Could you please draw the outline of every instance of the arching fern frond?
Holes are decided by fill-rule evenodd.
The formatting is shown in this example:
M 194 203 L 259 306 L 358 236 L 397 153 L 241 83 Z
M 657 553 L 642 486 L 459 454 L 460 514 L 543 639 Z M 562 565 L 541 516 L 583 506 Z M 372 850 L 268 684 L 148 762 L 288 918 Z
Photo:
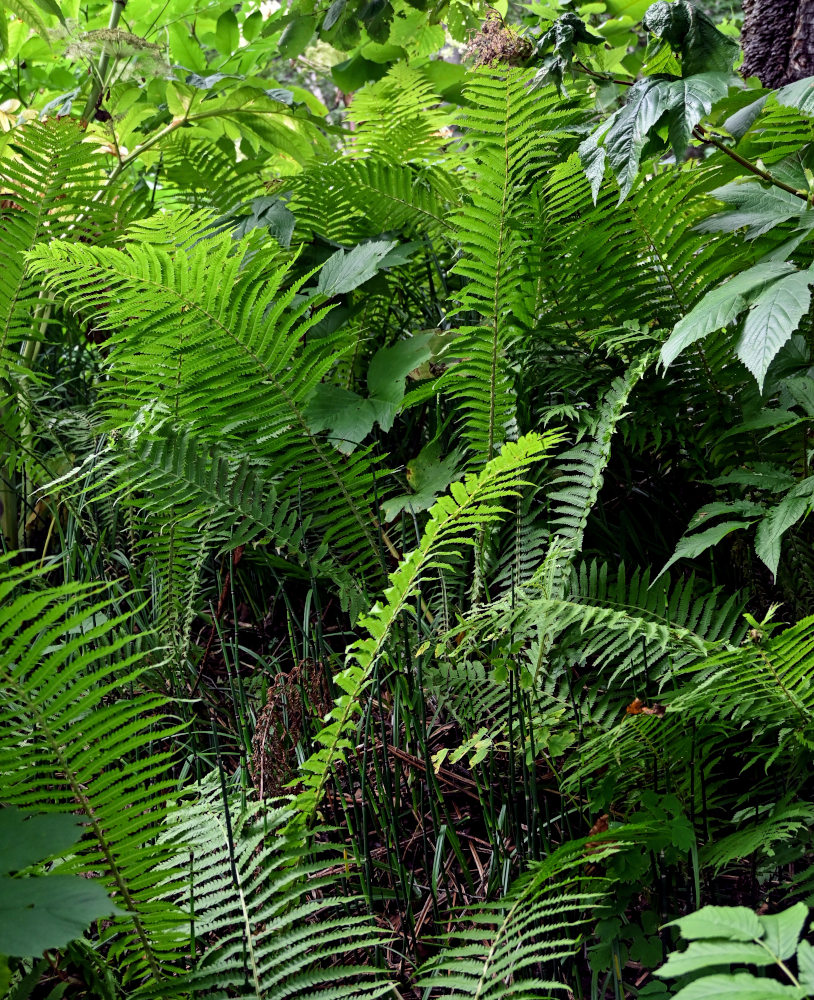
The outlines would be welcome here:
M 385 975 L 370 960 L 372 951 L 382 943 L 381 932 L 360 909 L 360 899 L 342 892 L 337 876 L 327 871 L 331 862 L 342 858 L 327 845 L 308 842 L 290 832 L 294 811 L 289 804 L 241 803 L 240 797 L 224 798 L 216 780 L 209 779 L 200 786 L 200 796 L 179 809 L 161 843 L 181 849 L 175 863 L 189 867 L 191 884 L 172 894 L 174 904 L 188 909 L 191 926 L 204 951 L 191 970 L 172 984 L 172 996 L 186 997 L 192 991 L 211 998 L 250 997 L 254 1000 L 372 1000 L 391 991 Z
M 203 215 L 171 220 L 160 217 L 138 225 L 137 238 L 124 249 L 94 249 L 80 244 L 40 246 L 28 256 L 32 272 L 43 275 L 65 302 L 110 332 L 108 378 L 102 402 L 111 427 L 130 427 L 138 414 L 167 415 L 179 433 L 190 433 L 204 445 L 239 452 L 265 464 L 280 496 L 300 505 L 325 544 L 334 546 L 361 573 L 378 572 L 379 548 L 367 501 L 374 488 L 369 454 L 361 450 L 343 459 L 310 431 L 304 408 L 314 389 L 335 363 L 335 352 L 344 348 L 334 337 L 309 337 L 309 331 L 325 316 L 317 298 L 297 295 L 312 274 L 292 280 L 289 263 L 280 263 L 279 247 L 263 245 L 256 232 L 237 242 L 227 233 L 187 242 L 194 231 L 203 229 Z M 176 228 L 185 233 L 179 247 Z
M 738 728 L 748 724 L 756 740 L 762 734 L 771 734 L 779 746 L 769 761 L 791 743 L 800 743 L 810 749 L 814 744 L 814 616 L 809 616 L 776 635 L 769 637 L 756 636 L 744 645 L 684 668 L 682 675 L 692 674 L 692 680 L 670 704 L 670 712 L 698 720 L 721 719 Z
M 262 463 L 233 451 L 225 453 L 213 445 L 205 445 L 189 433 L 180 433 L 160 421 L 146 428 L 137 420 L 114 445 L 107 472 L 97 480 L 94 491 L 99 497 L 128 493 L 141 518 L 166 520 L 166 511 L 171 510 L 175 525 L 198 532 L 204 528 L 213 540 L 232 547 L 248 544 L 262 534 L 270 536 L 278 547 L 297 547 L 302 539 L 299 515 L 291 501 L 279 501 L 273 482 L 268 478 Z
M 636 570 L 628 577 L 623 565 L 614 576 L 605 564 L 590 563 L 573 570 L 563 597 L 550 597 L 551 585 L 540 572 L 535 583 L 516 588 L 486 606 L 474 609 L 443 637 L 446 655 L 424 672 L 441 708 L 451 713 L 467 733 L 485 725 L 494 744 L 513 743 L 518 753 L 526 750 L 529 742 L 517 717 L 518 684 L 535 679 L 528 686 L 530 724 L 535 727 L 535 751 L 544 753 L 552 736 L 556 745 L 579 729 L 589 741 L 596 732 L 596 746 L 586 753 L 590 773 L 600 766 L 594 760 L 616 759 L 618 738 L 638 746 L 637 719 L 625 718 L 625 707 L 636 698 L 661 699 L 681 668 L 728 647 L 744 633 L 740 618 L 743 601 L 736 596 L 724 599 L 718 591 L 696 594 L 692 579 L 672 583 L 664 577 L 651 586 L 649 573 Z M 484 667 L 485 649 L 496 662 L 510 661 L 516 675 L 514 685 L 506 675 Z M 575 695 L 574 678 L 579 676 L 579 694 Z
M 374 156 L 360 160 L 341 158 L 329 164 L 314 166 L 288 180 L 286 186 L 292 193 L 289 205 L 297 220 L 297 232 L 303 236 L 312 233 L 345 245 L 386 232 L 399 231 L 409 235 L 425 234 L 450 238 L 454 234 L 449 215 L 461 202 L 460 183 L 455 175 L 444 170 L 442 165 L 416 166 Z
M 263 160 L 246 158 L 237 162 L 235 152 L 227 153 L 208 140 L 195 142 L 184 139 L 168 147 L 163 154 L 163 160 L 157 169 L 157 183 L 159 187 L 156 200 L 166 211 L 184 205 L 197 209 L 209 209 L 218 213 L 228 212 L 238 204 L 265 193 L 261 170 Z
M 526 873 L 516 880 L 502 899 L 468 912 L 451 936 L 450 944 L 418 973 L 419 986 L 429 990 L 441 1000 L 508 1000 L 547 1000 L 561 993 L 565 985 L 558 976 L 559 964 L 575 954 L 607 891 L 602 879 L 585 875 L 586 840 L 571 842 L 543 861 L 535 863 Z M 605 857 L 612 850 L 606 847 L 598 856 Z
M 315 814 L 332 769 L 347 749 L 351 749 L 350 734 L 365 690 L 371 682 L 374 667 L 385 654 L 394 625 L 409 608 L 424 578 L 449 569 L 449 560 L 467 546 L 473 546 L 480 530 L 497 522 L 505 512 L 504 504 L 507 499 L 518 495 L 524 470 L 559 442 L 559 433 L 552 431 L 543 436 L 529 435 L 516 443 L 508 442 L 478 475 L 471 474 L 462 482 L 452 483 L 449 494 L 440 498 L 432 507 L 418 547 L 403 558 L 398 568 L 391 575 L 383 597 L 359 623 L 369 635 L 350 646 L 345 667 L 334 679 L 335 686 L 343 692 L 326 718 L 326 724 L 315 738 L 318 748 L 304 764 L 304 790 L 297 799 L 301 813 L 310 818 Z
M 655 176 L 642 181 L 622 205 L 618 205 L 618 189 L 611 181 L 602 188 L 594 205 L 589 184 L 576 154 L 554 167 L 539 196 L 542 234 L 536 254 L 539 275 L 547 294 L 541 313 L 541 325 L 575 334 L 600 330 L 603 326 L 636 320 L 653 328 L 668 328 L 693 307 L 705 288 L 737 269 L 741 258 L 734 238 L 728 235 L 700 236 L 692 226 L 707 217 L 714 203 L 706 194 L 722 180 L 719 166 L 705 164 L 692 170 L 666 166 Z
M 82 142 L 84 135 L 75 121 L 65 118 L 25 124 L 5 134 L 0 162 L 0 365 L 7 377 L 29 372 L 30 366 L 19 352 L 21 342 L 37 338 L 37 306 L 47 305 L 40 295 L 40 284 L 26 275 L 24 254 L 42 240 L 57 241 L 71 231 L 75 237 L 90 237 L 96 242 L 109 236 L 110 209 L 95 199 L 105 176 L 100 158 L 90 144 Z
M 348 154 L 355 157 L 384 157 L 392 162 L 403 163 L 413 160 L 422 160 L 439 153 L 442 142 L 440 131 L 450 120 L 449 111 L 441 105 L 440 98 L 425 75 L 403 62 L 395 62 L 382 79 L 368 84 L 356 93 L 348 111 L 348 116 L 355 126 L 347 147 Z
M 557 471 L 561 474 L 553 483 L 553 489 L 546 496 L 552 533 L 552 544 L 556 546 L 556 559 L 553 565 L 559 568 L 552 578 L 551 598 L 556 598 L 565 592 L 567 568 L 581 550 L 588 519 L 595 505 L 604 480 L 604 473 L 610 458 L 612 439 L 631 393 L 654 359 L 654 352 L 644 354 L 630 366 L 623 377 L 615 379 L 607 391 L 596 416 L 596 422 L 590 438 L 558 457 Z M 551 574 L 551 566 L 545 572 Z
M 169 741 L 179 730 L 161 717 L 165 698 L 140 691 L 139 678 L 147 665 L 129 650 L 128 616 L 117 616 L 101 587 L 73 584 L 46 587 L 40 572 L 24 568 L 13 569 L 10 556 L 0 558 L 0 680 L 4 692 L 0 713 L 0 799 L 28 811 L 77 813 L 87 832 L 73 857 L 63 862 L 62 870 L 100 879 L 121 912 L 100 929 L 101 939 L 109 945 L 111 961 L 121 964 L 126 980 L 162 980 L 184 947 L 183 914 L 173 904 L 158 902 L 159 887 L 184 877 L 170 862 L 173 852 L 154 841 L 177 789 L 170 769 L 173 757 Z M 128 697 L 110 698 L 125 689 Z

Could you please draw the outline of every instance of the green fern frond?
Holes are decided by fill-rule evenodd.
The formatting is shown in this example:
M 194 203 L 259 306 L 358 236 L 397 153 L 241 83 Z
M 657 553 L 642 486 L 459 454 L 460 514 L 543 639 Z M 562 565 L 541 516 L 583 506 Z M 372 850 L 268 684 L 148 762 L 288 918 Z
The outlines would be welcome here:
M 261 172 L 263 160 L 245 158 L 237 163 L 234 152 L 227 152 L 215 146 L 209 141 L 192 142 L 184 139 L 164 151 L 162 165 L 157 177 L 161 187 L 155 199 L 166 210 L 177 209 L 184 205 L 197 210 L 207 209 L 219 213 L 227 213 L 239 204 L 266 193 Z
M 337 877 L 327 871 L 332 860 L 340 857 L 325 844 L 307 843 L 290 832 L 295 813 L 289 804 L 242 803 L 240 797 L 224 798 L 216 780 L 208 779 L 199 788 L 199 797 L 183 805 L 171 819 L 170 830 L 162 839 L 162 846 L 181 848 L 175 864 L 188 866 L 191 884 L 171 894 L 173 904 L 187 909 L 195 937 L 205 946 L 193 969 L 172 985 L 172 996 L 188 996 L 190 990 L 213 999 L 240 996 L 261 1000 L 339 1000 L 369 1000 L 390 993 L 390 985 L 373 963 L 363 965 L 359 958 L 372 953 L 382 942 L 381 932 L 360 909 L 360 899 L 342 893 Z
M 439 382 L 439 388 L 451 394 L 460 410 L 464 432 L 476 465 L 489 460 L 505 439 L 516 416 L 513 380 L 506 354 L 519 335 L 527 313 L 524 283 L 527 273 L 525 259 L 528 234 L 524 224 L 530 220 L 529 193 L 534 178 L 552 161 L 549 133 L 573 125 L 578 117 L 572 106 L 563 105 L 552 92 L 540 93 L 529 90 L 529 72 L 510 69 L 502 74 L 482 72 L 466 91 L 469 107 L 462 121 L 476 162 L 470 203 L 455 216 L 463 256 L 454 269 L 465 281 L 456 312 L 465 318 L 455 350 L 460 359 Z
M 114 962 L 121 964 L 127 980 L 163 979 L 184 946 L 183 915 L 174 905 L 157 902 L 159 884 L 171 884 L 184 875 L 168 863 L 173 852 L 154 841 L 178 788 L 170 770 L 174 755 L 168 747 L 178 729 L 160 716 L 166 699 L 139 691 L 138 680 L 147 665 L 129 651 L 128 616 L 117 616 L 100 587 L 83 585 L 45 586 L 40 571 L 12 567 L 11 557 L 0 558 L 0 677 L 4 694 L 0 712 L 0 782 L 3 801 L 29 811 L 76 812 L 86 826 L 86 835 L 74 856 L 63 863 L 63 871 L 99 878 L 122 912 L 100 931 Z M 110 698 L 125 689 L 129 697 Z
M 419 987 L 430 991 L 441 1000 L 507 1000 L 548 1000 L 567 988 L 556 976 L 559 964 L 575 954 L 607 890 L 601 879 L 585 876 L 586 840 L 571 842 L 545 860 L 532 865 L 529 871 L 516 880 L 503 898 L 468 912 L 453 933 L 449 946 L 419 972 Z M 606 857 L 610 849 L 605 847 L 596 857 Z
M 314 233 L 335 242 L 347 245 L 391 231 L 402 232 L 411 236 L 423 233 L 451 238 L 453 230 L 449 215 L 461 202 L 460 184 L 456 176 L 439 165 L 417 166 L 372 156 L 360 160 L 341 158 L 329 164 L 315 166 L 290 179 L 287 186 L 292 193 L 288 206 L 297 218 L 297 232 L 303 235 Z
M 439 132 L 450 123 L 450 113 L 441 104 L 440 98 L 425 75 L 403 62 L 395 62 L 382 79 L 368 84 L 355 94 L 348 111 L 348 118 L 355 124 L 347 145 L 347 154 L 357 158 L 380 157 L 395 163 L 404 163 L 414 160 L 423 160 L 439 152 L 442 142 Z
M 569 332 L 569 336 L 635 320 L 657 330 L 669 327 L 691 309 L 707 287 L 735 271 L 744 258 L 736 240 L 730 235 L 701 237 L 692 227 L 707 217 L 715 204 L 707 193 L 724 179 L 719 165 L 704 165 L 691 171 L 667 167 L 640 184 L 622 205 L 618 205 L 618 189 L 611 182 L 603 187 L 595 205 L 577 155 L 554 167 L 539 196 L 542 235 L 535 258 L 546 297 L 541 319 L 542 326 Z
M 739 154 L 754 161 L 761 160 L 768 165 L 773 165 L 787 158 L 796 158 L 804 148 L 814 140 L 814 118 L 795 107 L 778 104 L 774 96 L 770 94 L 761 114 L 738 145 L 737 150 Z
M 590 613 L 570 635 L 564 635 L 562 642 L 573 663 L 588 661 L 600 669 L 604 685 L 610 687 L 619 683 L 621 671 L 629 680 L 638 676 L 659 687 L 668 675 L 697 660 L 698 653 L 729 647 L 741 639 L 745 630 L 741 617 L 744 599 L 738 595 L 725 596 L 718 590 L 697 594 L 694 577 L 680 578 L 674 583 L 664 577 L 651 584 L 649 570 L 635 569 L 629 580 L 623 563 L 614 578 L 609 578 L 608 566 L 591 562 L 573 573 L 570 599 L 600 612 L 592 624 Z M 605 610 L 626 616 L 640 624 L 625 636 L 617 630 L 604 635 L 601 620 Z
M 126 249 L 94 249 L 80 244 L 40 246 L 29 255 L 31 272 L 43 276 L 70 308 L 76 308 L 110 332 L 109 375 L 102 402 L 111 427 L 129 427 L 140 413 L 168 414 L 178 432 L 191 434 L 204 445 L 231 449 L 267 465 L 280 497 L 300 504 L 325 545 L 332 545 L 364 573 L 378 572 L 380 555 L 368 500 L 374 489 L 370 455 L 361 450 L 343 459 L 310 431 L 304 410 L 310 395 L 334 364 L 337 341 L 334 337 L 311 338 L 307 334 L 326 315 L 317 298 L 297 295 L 313 274 L 291 280 L 291 263 L 280 263 L 278 247 L 263 246 L 256 233 L 236 242 L 227 234 L 201 237 L 203 216 L 189 215 L 140 223 Z
M 297 798 L 301 814 L 311 818 L 317 809 L 333 766 L 351 746 L 350 733 L 365 690 L 371 682 L 374 667 L 386 653 L 392 629 L 415 597 L 423 579 L 448 570 L 450 560 L 465 547 L 474 545 L 479 530 L 496 523 L 505 512 L 503 505 L 507 498 L 517 496 L 522 474 L 531 463 L 544 456 L 561 438 L 553 431 L 541 436 L 530 435 L 515 443 L 508 442 L 478 475 L 470 474 L 465 481 L 453 483 L 449 495 L 442 496 L 432 507 L 418 547 L 404 557 L 398 569 L 392 573 L 383 597 L 359 623 L 368 632 L 368 638 L 359 640 L 350 647 L 345 667 L 334 679 L 334 685 L 343 692 L 326 718 L 327 723 L 314 739 L 319 747 L 303 765 L 305 790 Z
M 83 142 L 84 135 L 75 121 L 64 118 L 24 124 L 5 134 L 0 162 L 0 363 L 5 379 L 31 376 L 30 358 L 40 334 L 38 328 L 48 302 L 41 294 L 41 286 L 26 273 L 25 253 L 43 239 L 56 243 L 69 234 L 74 240 L 80 237 L 103 243 L 111 237 L 111 212 L 97 196 L 105 177 L 101 160 L 91 144 Z M 27 354 L 19 352 L 24 343 L 33 345 Z
M 784 745 L 795 738 L 810 748 L 814 743 L 814 688 L 811 681 L 814 670 L 814 616 L 809 616 L 778 634 L 767 638 L 758 636 L 736 649 L 684 668 L 681 674 L 693 673 L 692 682 L 670 703 L 670 711 L 695 719 L 722 719 L 738 727 L 749 724 L 755 735 L 771 732 L 778 741 L 778 750 L 769 757 L 768 764 Z
M 553 482 L 553 490 L 546 494 L 553 542 L 560 551 L 558 579 L 553 579 L 552 599 L 561 596 L 565 591 L 567 567 L 581 550 L 586 527 L 604 481 L 604 473 L 610 458 L 612 439 L 631 392 L 654 360 L 654 352 L 644 354 L 630 366 L 623 377 L 615 379 L 606 393 L 599 410 L 596 425 L 590 439 L 559 456 L 557 468 L 561 476 Z
M 537 680 L 531 691 L 531 723 L 541 735 L 535 737 L 536 752 L 545 752 L 547 740 L 553 733 L 557 742 L 579 725 L 588 738 L 596 732 L 597 749 L 607 738 L 607 750 L 619 736 L 619 720 L 636 693 L 660 692 L 679 669 L 736 642 L 744 632 L 740 618 L 743 602 L 736 597 L 723 600 L 719 592 L 696 594 L 692 579 L 671 584 L 664 578 L 651 585 L 649 572 L 634 571 L 629 579 L 623 566 L 611 577 L 606 565 L 593 562 L 573 569 L 566 594 L 560 598 L 549 597 L 550 586 L 539 573 L 537 582 L 515 589 L 488 605 L 474 609 L 443 637 L 447 656 L 425 672 L 441 707 L 451 713 L 467 731 L 487 724 L 492 740 L 513 742 L 519 753 L 528 741 L 517 723 L 516 692 L 507 678 L 501 678 L 483 665 L 484 649 L 491 649 L 493 658 L 509 657 L 515 669 Z M 579 709 L 576 718 L 571 676 L 580 673 Z M 584 759 L 592 760 L 593 748 Z
M 707 845 L 701 853 L 702 862 L 718 871 L 735 861 L 758 855 L 770 861 L 779 845 L 790 842 L 797 835 L 809 831 L 814 823 L 814 803 L 796 800 L 791 801 L 787 798 L 761 811 L 767 815 L 756 815 L 755 809 L 747 809 L 740 818 L 740 829 Z
M 160 421 L 144 427 L 138 419 L 113 445 L 112 462 L 103 477 L 97 465 L 94 494 L 101 498 L 127 492 L 143 518 L 160 518 L 167 524 L 167 511 L 171 510 L 174 524 L 196 532 L 204 529 L 212 538 L 231 548 L 251 542 L 262 534 L 269 535 L 278 547 L 290 546 L 296 548 L 302 540 L 303 531 L 299 524 L 299 515 L 290 502 L 279 502 L 274 484 L 265 477 L 262 463 L 233 451 L 226 453 L 211 445 L 204 445 L 189 433 L 177 432 Z M 81 467 L 74 476 L 81 477 Z

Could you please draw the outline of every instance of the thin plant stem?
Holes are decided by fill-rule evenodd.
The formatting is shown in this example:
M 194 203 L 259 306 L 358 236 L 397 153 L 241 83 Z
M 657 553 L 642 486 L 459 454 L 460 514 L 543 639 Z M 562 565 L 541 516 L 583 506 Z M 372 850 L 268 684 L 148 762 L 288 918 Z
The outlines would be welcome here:
M 82 116 L 85 121 L 89 121 L 95 112 L 99 98 L 103 91 L 106 82 L 110 60 L 110 53 L 109 44 L 106 42 L 95 72 L 91 89 Z M 122 14 L 128 0 L 113 0 L 108 26 L 109 32 L 117 29 Z

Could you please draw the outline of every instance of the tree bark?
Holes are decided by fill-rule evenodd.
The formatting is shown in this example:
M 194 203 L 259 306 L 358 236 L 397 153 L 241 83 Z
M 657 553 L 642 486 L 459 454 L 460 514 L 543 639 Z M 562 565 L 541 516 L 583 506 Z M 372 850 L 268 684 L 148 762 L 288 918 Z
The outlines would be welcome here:
M 744 58 L 741 72 L 744 77 L 757 76 L 765 87 L 775 88 L 814 74 L 814 0 L 743 0 L 744 21 L 742 35 Z
M 794 32 L 792 36 L 786 83 L 814 75 L 814 0 L 800 0 L 798 7 Z

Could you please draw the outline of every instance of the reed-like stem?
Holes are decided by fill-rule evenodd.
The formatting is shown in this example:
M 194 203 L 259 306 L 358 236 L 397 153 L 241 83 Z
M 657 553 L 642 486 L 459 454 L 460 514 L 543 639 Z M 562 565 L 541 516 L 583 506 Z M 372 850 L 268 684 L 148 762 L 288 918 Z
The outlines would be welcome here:
M 90 121 L 95 112 L 100 95 L 103 91 L 106 81 L 110 60 L 109 42 L 105 42 L 104 48 L 94 75 L 90 92 L 81 117 L 86 121 Z M 108 24 L 108 30 L 115 30 L 118 26 L 123 11 L 126 5 L 127 0 L 114 0 Z

